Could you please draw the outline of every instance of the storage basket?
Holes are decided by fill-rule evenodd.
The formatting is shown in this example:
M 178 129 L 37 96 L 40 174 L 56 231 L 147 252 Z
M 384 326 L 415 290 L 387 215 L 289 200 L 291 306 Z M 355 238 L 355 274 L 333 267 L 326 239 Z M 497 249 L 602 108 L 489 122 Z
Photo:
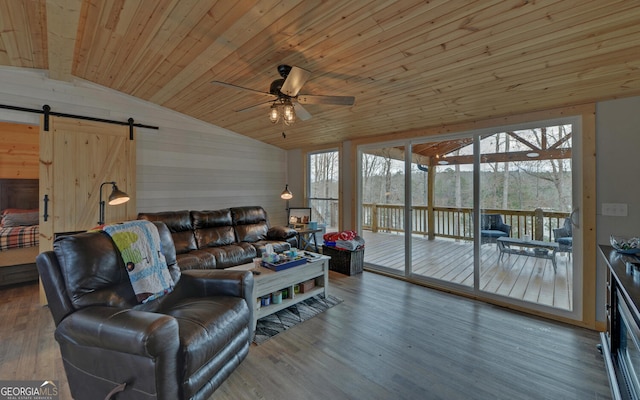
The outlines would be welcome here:
M 309 279 L 311 280 L 308 280 L 299 284 L 300 285 L 299 287 L 300 293 L 307 293 L 312 290 L 315 286 L 315 280 L 313 279 Z
M 347 275 L 353 275 L 362 273 L 364 260 L 364 247 L 353 251 L 337 249 L 338 248 L 323 245 L 323 254 L 332 257 L 329 261 L 329 269 Z

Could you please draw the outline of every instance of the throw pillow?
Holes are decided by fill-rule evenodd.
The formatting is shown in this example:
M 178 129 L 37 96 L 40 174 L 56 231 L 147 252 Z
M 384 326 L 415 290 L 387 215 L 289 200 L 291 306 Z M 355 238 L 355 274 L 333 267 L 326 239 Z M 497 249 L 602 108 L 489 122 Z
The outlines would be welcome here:
M 23 213 L 27 213 L 36 212 L 36 214 L 39 210 L 37 208 L 35 209 L 29 209 L 11 208 L 7 208 L 2 211 L 2 215 L 10 214 Z
M 3 227 L 12 227 L 25 226 L 38 225 L 39 221 L 39 214 L 36 210 L 36 212 L 16 213 L 11 213 L 5 214 L 2 218 L 2 223 Z

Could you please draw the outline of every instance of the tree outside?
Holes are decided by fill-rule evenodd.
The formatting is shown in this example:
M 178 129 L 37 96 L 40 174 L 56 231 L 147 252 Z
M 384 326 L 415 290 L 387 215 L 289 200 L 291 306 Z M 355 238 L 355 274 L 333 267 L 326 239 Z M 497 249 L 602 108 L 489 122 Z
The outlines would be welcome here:
M 338 205 L 339 195 L 339 151 L 329 151 L 309 155 L 309 171 L 310 182 L 309 205 L 312 210 L 312 220 L 316 221 L 320 224 L 324 224 L 328 229 L 335 230 L 339 224 L 339 209 Z
M 483 135 L 480 140 L 481 162 L 480 166 L 481 196 L 481 208 L 486 209 L 520 210 L 531 211 L 538 209 L 555 212 L 570 212 L 572 208 L 571 125 L 558 125 L 517 131 L 501 132 Z M 445 153 L 421 158 L 426 165 L 415 162 L 411 164 L 412 206 L 428 206 L 428 168 L 435 169 L 434 186 L 434 207 L 473 208 L 473 145 L 466 139 L 460 141 L 461 145 L 453 150 Z M 361 161 L 362 199 L 364 204 L 391 205 L 404 205 L 404 189 L 405 181 L 404 152 L 402 148 L 391 147 L 373 150 L 363 153 Z M 444 148 L 453 141 L 429 144 L 433 148 Z

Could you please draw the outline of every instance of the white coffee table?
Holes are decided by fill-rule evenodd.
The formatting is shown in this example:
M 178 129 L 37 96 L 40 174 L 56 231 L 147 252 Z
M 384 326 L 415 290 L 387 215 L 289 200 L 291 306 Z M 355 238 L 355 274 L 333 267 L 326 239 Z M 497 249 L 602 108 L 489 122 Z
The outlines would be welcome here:
M 254 316 L 253 325 L 254 331 L 258 319 L 276 312 L 314 296 L 322 293 L 326 297 L 328 294 L 329 261 L 330 257 L 314 253 L 310 253 L 318 257 L 311 259 L 311 262 L 276 272 L 264 267 L 258 267 L 259 274 L 254 274 L 254 285 L 252 295 L 254 310 Z M 289 298 L 285 299 L 279 304 L 271 304 L 267 306 L 259 306 L 262 297 L 281 290 L 288 289 L 289 294 Z M 315 279 L 315 287 L 307 292 L 301 293 L 294 293 L 294 286 L 311 279 Z M 251 270 L 256 269 L 253 263 L 227 268 L 231 270 Z

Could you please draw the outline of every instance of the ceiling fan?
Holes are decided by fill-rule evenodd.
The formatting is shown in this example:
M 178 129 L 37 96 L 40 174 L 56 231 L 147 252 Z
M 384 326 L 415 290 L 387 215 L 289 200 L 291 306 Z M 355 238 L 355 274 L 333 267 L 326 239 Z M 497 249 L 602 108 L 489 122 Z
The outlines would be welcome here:
M 268 97 L 269 101 L 235 111 L 242 112 L 252 110 L 256 108 L 271 104 L 270 115 L 270 120 L 275 124 L 282 118 L 284 124 L 289 125 L 295 122 L 296 116 L 302 120 L 307 120 L 311 118 L 311 114 L 303 108 L 301 104 L 317 104 L 340 105 L 352 106 L 355 102 L 355 97 L 351 96 L 332 96 L 303 94 L 299 94 L 301 89 L 310 77 L 311 73 L 304 69 L 295 66 L 283 65 L 277 67 L 278 72 L 282 78 L 274 80 L 270 86 L 269 92 L 264 92 L 257 90 L 243 87 L 220 81 L 213 81 L 210 83 L 230 88 L 246 91 Z

